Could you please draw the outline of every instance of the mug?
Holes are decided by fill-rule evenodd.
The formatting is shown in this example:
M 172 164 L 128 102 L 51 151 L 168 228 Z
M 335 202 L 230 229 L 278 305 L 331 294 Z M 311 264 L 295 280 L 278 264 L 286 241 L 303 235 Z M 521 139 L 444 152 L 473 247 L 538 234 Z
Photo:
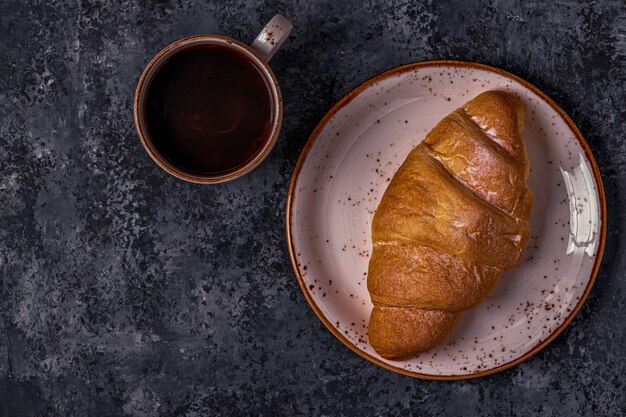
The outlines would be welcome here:
M 199 35 L 183 39 L 173 43 L 162 50 L 150 61 L 142 73 L 137 86 L 134 99 L 134 120 L 139 137 L 146 151 L 161 168 L 178 178 L 195 183 L 218 183 L 232 180 L 252 171 L 266 158 L 276 143 L 282 124 L 283 110 L 281 93 L 275 76 L 267 63 L 283 44 L 287 38 L 293 26 L 283 15 L 275 15 L 249 46 L 231 38 L 215 35 Z M 152 104 L 147 102 L 153 80 L 173 57 L 180 57 L 182 52 L 187 53 L 194 48 L 226 48 L 225 52 L 236 54 L 256 68 L 254 77 L 263 77 L 268 97 L 268 116 L 264 124 L 262 143 L 256 139 L 254 143 L 258 143 L 258 149 L 249 148 L 246 152 L 253 152 L 248 159 L 233 167 L 214 172 L 191 169 L 186 164 L 175 161 L 170 152 L 166 141 L 181 140 L 173 135 L 168 138 L 168 129 L 149 128 L 150 122 L 159 127 L 159 120 L 152 122 L 155 117 L 146 112 Z M 225 112 L 229 114 L 232 104 L 226 103 L 218 104 L 213 103 L 213 117 L 219 124 L 221 115 Z M 245 151 L 237 148 L 238 144 L 231 140 L 232 144 L 228 144 L 230 154 L 236 159 L 236 153 Z M 190 158 L 211 158 L 211 155 L 203 155 L 203 149 L 188 153 Z M 180 119 L 181 128 L 194 128 L 192 119 Z M 165 106 L 160 113 L 163 119 L 170 117 L 170 109 Z M 243 108 L 254 116 L 255 109 L 242 104 Z M 218 81 L 212 81 L 217 89 L 222 88 Z M 171 94 L 179 94 L 176 88 L 170 88 Z M 205 100 L 207 97 L 200 97 L 195 100 Z M 197 129 L 207 128 L 204 124 Z M 185 146 L 194 146 L 187 142 Z

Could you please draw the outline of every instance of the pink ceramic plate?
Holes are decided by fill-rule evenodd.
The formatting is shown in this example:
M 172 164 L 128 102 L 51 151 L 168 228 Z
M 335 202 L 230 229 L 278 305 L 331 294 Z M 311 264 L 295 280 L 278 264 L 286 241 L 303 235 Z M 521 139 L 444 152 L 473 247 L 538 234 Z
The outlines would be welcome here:
M 606 221 L 604 194 L 596 163 L 586 142 L 570 118 L 542 92 L 522 79 L 495 68 L 467 62 L 433 61 L 399 67 L 371 79 L 348 94 L 324 117 L 311 136 L 298 161 L 290 186 L 287 205 L 287 235 L 292 263 L 303 292 L 317 315 L 338 338 L 359 355 L 388 369 L 417 377 L 437 379 L 458 379 L 490 374 L 517 364 L 540 350 L 556 337 L 573 318 L 588 294 L 596 276 L 604 245 Z M 520 266 L 505 273 L 487 300 L 475 309 L 465 313 L 453 332 L 442 345 L 411 360 L 391 361 L 381 358 L 368 343 L 367 324 L 372 306 L 366 286 L 366 272 L 371 249 L 370 231 L 372 216 L 389 181 L 410 150 L 446 115 L 480 93 L 492 89 L 503 89 L 517 94 L 525 103 L 527 118 L 524 132 L 531 169 L 529 185 L 535 197 L 530 221 L 531 236 Z

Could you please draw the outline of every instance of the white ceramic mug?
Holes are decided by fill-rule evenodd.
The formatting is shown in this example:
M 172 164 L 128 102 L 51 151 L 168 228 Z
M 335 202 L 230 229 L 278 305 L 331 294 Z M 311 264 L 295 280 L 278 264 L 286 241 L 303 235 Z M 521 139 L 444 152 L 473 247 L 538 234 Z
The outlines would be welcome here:
M 273 17 L 249 46 L 231 38 L 215 35 L 199 35 L 183 39 L 173 43 L 162 50 L 148 63 L 139 80 L 136 90 L 134 101 L 134 118 L 139 137 L 147 152 L 158 165 L 169 173 L 183 180 L 199 183 L 216 183 L 228 181 L 239 177 L 249 172 L 259 165 L 268 155 L 276 143 L 282 124 L 282 114 L 283 110 L 281 92 L 274 74 L 267 63 L 283 44 L 287 38 L 292 28 L 290 21 L 280 14 Z M 172 163 L 156 148 L 147 128 L 145 103 L 147 94 L 152 80 L 162 66 L 166 62 L 176 53 L 192 46 L 207 45 L 219 45 L 231 48 L 242 54 L 254 64 L 266 80 L 270 87 L 273 105 L 273 115 L 272 126 L 269 137 L 251 159 L 235 169 L 227 172 L 214 174 L 198 174 L 184 169 Z

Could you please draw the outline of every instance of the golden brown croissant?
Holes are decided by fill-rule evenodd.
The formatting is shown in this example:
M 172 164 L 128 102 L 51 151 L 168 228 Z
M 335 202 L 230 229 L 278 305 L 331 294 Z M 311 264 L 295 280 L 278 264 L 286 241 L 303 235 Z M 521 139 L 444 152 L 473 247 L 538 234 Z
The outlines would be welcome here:
M 368 332 L 371 345 L 382 356 L 389 359 L 405 359 L 432 348 L 441 342 L 454 326 L 463 310 L 471 309 L 485 299 L 502 272 L 517 265 L 528 238 L 528 221 L 533 197 L 526 184 L 530 169 L 522 136 L 524 109 L 518 98 L 500 91 L 489 91 L 478 96 L 443 119 L 408 156 L 393 178 L 383 196 L 375 214 L 372 227 L 373 252 L 370 260 L 367 285 L 374 306 L 370 319 Z

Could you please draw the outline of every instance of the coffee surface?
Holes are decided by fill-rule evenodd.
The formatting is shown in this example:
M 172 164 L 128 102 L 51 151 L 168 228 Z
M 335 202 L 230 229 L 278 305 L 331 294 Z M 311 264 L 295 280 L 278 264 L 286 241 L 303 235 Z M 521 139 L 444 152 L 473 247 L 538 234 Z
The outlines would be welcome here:
M 271 135 L 274 105 L 270 87 L 261 70 L 244 54 L 226 46 L 216 45 L 202 45 L 187 48 L 175 54 L 159 68 L 148 89 L 145 106 L 147 127 L 152 142 L 157 151 L 172 164 L 186 171 L 197 174 L 218 174 L 236 170 L 251 159 L 260 151 Z

